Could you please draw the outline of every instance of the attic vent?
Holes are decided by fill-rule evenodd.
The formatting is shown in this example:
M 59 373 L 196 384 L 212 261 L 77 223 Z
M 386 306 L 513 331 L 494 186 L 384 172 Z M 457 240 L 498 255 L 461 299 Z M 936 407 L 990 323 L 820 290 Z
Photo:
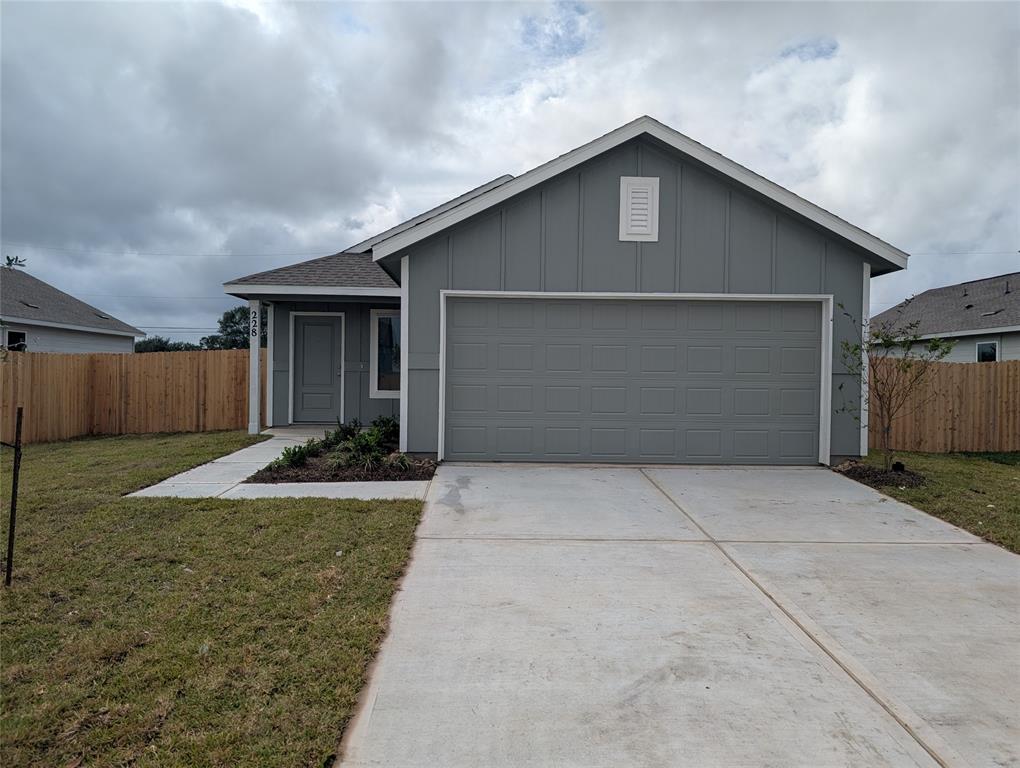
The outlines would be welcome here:
M 624 241 L 653 242 L 658 241 L 659 195 L 659 177 L 628 177 L 624 176 L 620 182 L 620 219 L 619 240 Z
M 19 300 L 21 304 L 22 304 L 27 307 L 35 309 L 40 309 L 39 305 L 34 304 L 23 300 Z
M 93 313 L 98 317 L 102 319 L 108 320 L 111 319 L 110 316 L 97 312 Z
M 996 310 L 987 312 L 983 312 L 981 316 L 984 317 L 989 317 L 998 314 L 1003 311 L 1001 308 Z
M 969 309 L 973 308 L 974 305 L 972 304 L 966 304 L 965 307 L 965 309 Z

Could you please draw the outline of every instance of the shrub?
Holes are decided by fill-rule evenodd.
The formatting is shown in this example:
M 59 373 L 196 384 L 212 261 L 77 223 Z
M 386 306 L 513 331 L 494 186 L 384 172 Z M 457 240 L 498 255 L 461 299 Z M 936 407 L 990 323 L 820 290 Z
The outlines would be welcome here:
M 383 461 L 385 457 L 380 432 L 374 428 L 369 430 L 358 432 L 340 444 L 333 452 L 330 462 L 333 466 L 342 467 L 357 467 L 369 470 L 378 467 Z
M 319 441 L 309 440 L 305 445 L 286 446 L 283 450 L 280 457 L 273 461 L 270 465 L 275 468 L 288 467 L 296 467 L 303 466 L 307 461 L 309 457 L 316 455 L 320 452 Z
M 410 469 L 412 465 L 411 459 L 405 453 L 397 452 L 387 457 L 386 462 L 392 468 L 406 471 Z
M 372 427 L 380 433 L 382 443 L 388 445 L 396 445 L 399 441 L 399 420 L 390 416 L 380 416 L 372 421 Z

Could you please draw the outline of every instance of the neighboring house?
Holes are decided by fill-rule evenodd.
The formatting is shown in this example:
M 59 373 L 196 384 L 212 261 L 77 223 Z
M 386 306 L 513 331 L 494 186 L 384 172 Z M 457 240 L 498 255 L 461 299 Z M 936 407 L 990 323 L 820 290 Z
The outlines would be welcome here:
M 841 364 L 840 341 L 857 338 L 852 323 L 833 308 L 841 304 L 863 315 L 869 304 L 869 278 L 907 267 L 907 254 L 646 116 L 515 178 L 505 176 L 337 254 L 240 278 L 224 285 L 226 293 L 250 300 L 255 334 L 261 303 L 269 303 L 269 420 L 274 425 L 399 414 L 401 449 L 456 460 L 817 464 L 867 451 L 867 431 L 843 407 L 845 397 L 860 405 L 859 385 Z M 250 430 L 258 430 L 258 376 L 251 377 Z
M 872 327 L 885 326 L 896 331 L 916 323 L 911 332 L 923 339 L 941 338 L 954 341 L 953 348 L 945 362 L 991 362 L 1020 359 L 1020 271 L 993 277 L 928 290 L 885 311 L 871 319 Z
M 0 267 L 0 346 L 17 351 L 78 353 L 99 352 L 133 352 L 135 337 L 145 336 L 143 332 L 17 268 Z

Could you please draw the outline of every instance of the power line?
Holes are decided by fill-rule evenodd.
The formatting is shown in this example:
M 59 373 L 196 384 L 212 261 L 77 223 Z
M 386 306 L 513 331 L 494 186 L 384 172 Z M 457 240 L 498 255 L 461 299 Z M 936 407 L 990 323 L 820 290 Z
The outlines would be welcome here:
M 75 295 L 93 297 L 116 298 L 133 298 L 156 299 L 183 299 L 192 300 L 199 299 L 210 300 L 237 299 L 225 294 L 221 296 L 161 296 L 139 295 L 104 294 L 86 293 L 78 293 L 77 291 Z

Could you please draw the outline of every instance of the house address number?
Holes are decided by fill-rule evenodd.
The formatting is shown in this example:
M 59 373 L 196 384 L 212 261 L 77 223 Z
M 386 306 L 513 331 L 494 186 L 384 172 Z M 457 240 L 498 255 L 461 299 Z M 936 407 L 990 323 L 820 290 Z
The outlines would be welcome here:
M 259 322 L 259 314 L 257 310 L 250 310 L 250 333 L 251 337 L 257 337 L 259 334 L 259 330 L 258 326 Z

